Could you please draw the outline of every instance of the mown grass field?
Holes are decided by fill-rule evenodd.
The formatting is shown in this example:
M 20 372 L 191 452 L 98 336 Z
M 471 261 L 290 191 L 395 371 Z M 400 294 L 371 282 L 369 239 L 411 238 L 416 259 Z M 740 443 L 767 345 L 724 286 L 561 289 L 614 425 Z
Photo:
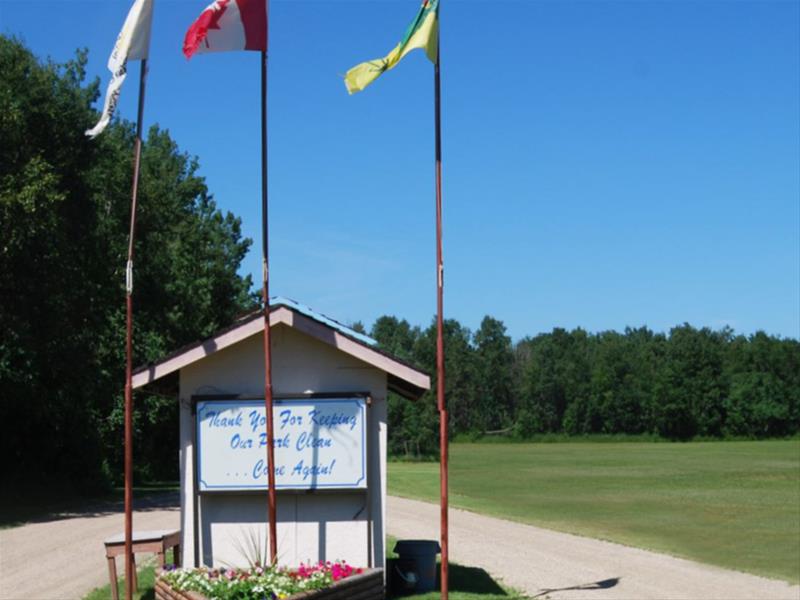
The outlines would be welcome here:
M 450 451 L 450 502 L 452 506 L 563 531 L 649 549 L 725 567 L 800 583 L 800 440 L 783 441 L 670 443 L 646 443 L 452 444 Z M 439 502 L 439 464 L 393 462 L 388 467 L 388 485 L 390 494 Z

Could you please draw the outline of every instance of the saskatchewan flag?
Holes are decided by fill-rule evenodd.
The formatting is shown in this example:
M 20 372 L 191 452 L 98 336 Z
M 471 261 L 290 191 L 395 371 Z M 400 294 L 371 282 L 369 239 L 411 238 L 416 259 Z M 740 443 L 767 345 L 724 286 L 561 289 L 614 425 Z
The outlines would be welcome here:
M 409 27 L 400 43 L 385 57 L 365 62 L 350 69 L 345 76 L 345 84 L 350 94 L 363 90 L 383 73 L 391 69 L 410 51 L 417 48 L 424 49 L 429 59 L 435 63 L 437 59 L 438 41 L 438 6 L 439 0 L 422 0 L 422 4 L 414 20 Z

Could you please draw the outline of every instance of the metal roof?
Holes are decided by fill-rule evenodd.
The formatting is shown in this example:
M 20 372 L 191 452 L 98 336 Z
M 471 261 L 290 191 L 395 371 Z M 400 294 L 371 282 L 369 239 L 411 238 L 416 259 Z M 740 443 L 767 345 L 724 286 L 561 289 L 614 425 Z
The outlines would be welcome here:
M 343 333 L 354 339 L 371 346 L 377 346 L 378 342 L 369 336 L 358 332 L 327 316 L 315 311 L 311 308 L 294 300 L 284 297 L 278 296 L 270 299 L 270 308 L 281 305 L 285 306 Z

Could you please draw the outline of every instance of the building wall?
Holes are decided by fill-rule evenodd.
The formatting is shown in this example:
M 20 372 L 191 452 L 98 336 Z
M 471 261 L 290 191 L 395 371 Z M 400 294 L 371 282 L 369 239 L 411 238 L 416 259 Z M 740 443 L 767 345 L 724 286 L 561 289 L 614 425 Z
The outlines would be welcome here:
M 277 528 L 279 564 L 292 566 L 309 561 L 343 559 L 356 566 L 383 566 L 385 554 L 385 534 L 387 386 L 385 373 L 286 325 L 278 324 L 271 329 L 273 394 L 277 395 L 308 393 L 367 392 L 372 396 L 372 404 L 368 411 L 368 491 L 277 491 Z M 183 566 L 194 566 L 196 546 L 200 564 L 212 566 L 242 565 L 259 551 L 265 557 L 267 506 L 267 493 L 204 493 L 195 500 L 194 479 L 194 416 L 191 410 L 191 398 L 195 395 L 240 394 L 264 398 L 263 339 L 259 333 L 180 370 L 180 449 L 182 545 L 184 551 Z M 195 507 L 198 511 L 199 535 L 195 546 Z

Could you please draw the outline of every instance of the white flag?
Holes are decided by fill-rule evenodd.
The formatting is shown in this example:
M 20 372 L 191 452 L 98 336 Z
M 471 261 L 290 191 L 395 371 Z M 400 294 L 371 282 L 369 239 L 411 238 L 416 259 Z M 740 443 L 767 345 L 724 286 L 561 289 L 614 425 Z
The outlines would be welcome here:
M 149 50 L 152 15 L 152 0 L 136 0 L 130 10 L 110 56 L 107 65 L 112 74 L 106 93 L 104 105 L 100 120 L 93 128 L 85 132 L 87 136 L 93 138 L 102 133 L 110 121 L 117 106 L 121 87 L 127 75 L 127 61 L 147 58 Z

